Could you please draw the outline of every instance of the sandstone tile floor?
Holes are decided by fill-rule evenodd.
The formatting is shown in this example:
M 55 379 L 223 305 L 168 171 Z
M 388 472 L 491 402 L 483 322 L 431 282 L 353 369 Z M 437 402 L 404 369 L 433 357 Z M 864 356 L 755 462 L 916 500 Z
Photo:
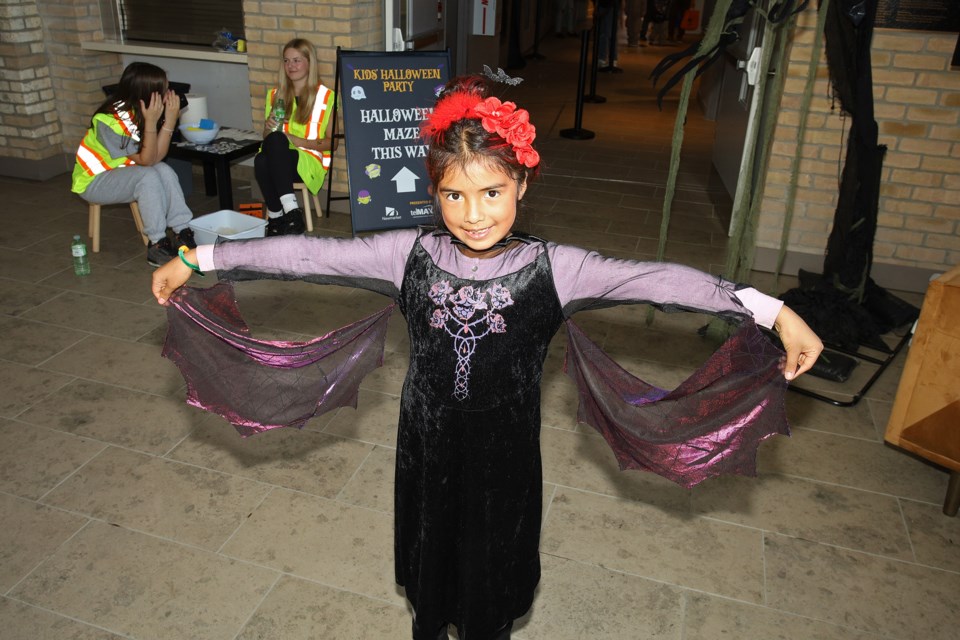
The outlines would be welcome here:
M 75 278 L 69 265 L 69 238 L 86 230 L 86 206 L 70 193 L 67 175 L 40 184 L 0 178 L 4 202 L 0 238 L 0 634 L 4 639 L 295 640 L 403 639 L 409 637 L 410 612 L 392 579 L 392 485 L 398 396 L 408 348 L 402 317 L 393 318 L 385 365 L 364 382 L 358 411 L 347 408 L 312 420 L 303 431 L 276 432 L 243 441 L 225 422 L 183 404 L 184 386 L 173 365 L 160 357 L 166 317 L 148 295 L 149 270 L 126 206 L 105 207 L 101 246 L 89 278 Z M 760 449 L 758 478 L 723 478 L 686 491 L 650 474 L 620 473 L 604 441 L 576 421 L 574 387 L 562 373 L 563 336 L 552 346 L 544 382 L 542 583 L 531 612 L 515 626 L 518 640 L 954 639 L 960 620 L 960 523 L 939 513 L 948 474 L 881 443 L 903 356 L 858 406 L 842 409 L 791 393 L 788 398 L 794 437 L 769 440 Z M 574 242 L 626 257 L 649 259 L 656 250 L 674 101 L 658 112 L 646 75 L 666 48 L 623 51 L 624 74 L 599 76 L 598 91 L 609 101 L 585 106 L 584 127 L 598 133 L 593 141 L 567 140 L 557 133 L 574 125 L 575 40 L 544 42 L 545 61 L 529 61 L 513 97 L 533 111 L 546 164 L 542 181 L 531 188 L 524 220 L 530 229 L 551 239 Z M 712 348 L 695 336 L 701 316 L 658 314 L 648 328 L 645 308 L 621 308 L 582 314 L 577 321 L 628 369 L 661 386 L 676 386 Z M 718 273 L 724 260 L 729 201 L 709 163 L 713 127 L 695 107 L 690 116 L 667 257 Z M 320 334 L 378 308 L 387 301 L 368 293 L 290 283 L 260 282 L 240 285 L 241 306 L 260 335 L 294 338 Z M 338 208 L 316 226 L 318 235 L 350 235 L 349 216 Z M 197 215 L 217 209 L 196 178 L 190 201 Z M 249 198 L 249 183 L 237 181 L 237 199 Z

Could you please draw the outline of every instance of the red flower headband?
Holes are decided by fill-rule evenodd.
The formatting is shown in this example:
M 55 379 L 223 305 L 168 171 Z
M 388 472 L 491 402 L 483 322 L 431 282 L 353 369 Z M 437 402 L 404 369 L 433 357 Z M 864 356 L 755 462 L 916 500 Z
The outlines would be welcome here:
M 500 135 L 513 149 L 518 161 L 526 167 L 533 168 L 540 162 L 539 154 L 532 146 L 536 133 L 535 127 L 529 120 L 529 112 L 524 109 L 517 109 L 514 102 L 501 102 L 497 97 L 489 97 L 483 100 L 475 94 L 461 91 L 451 94 L 438 101 L 433 111 L 423 124 L 421 134 L 433 137 L 446 131 L 452 123 L 462 119 L 479 119 L 485 131 Z

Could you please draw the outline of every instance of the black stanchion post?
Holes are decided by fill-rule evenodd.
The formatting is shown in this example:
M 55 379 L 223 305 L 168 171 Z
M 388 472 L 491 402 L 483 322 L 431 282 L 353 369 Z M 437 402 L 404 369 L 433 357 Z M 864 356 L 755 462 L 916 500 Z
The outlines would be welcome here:
M 592 29 L 593 35 L 592 59 L 590 64 L 591 68 L 590 93 L 584 97 L 584 101 L 592 103 L 606 103 L 606 98 L 596 93 L 598 67 L 599 61 L 599 24 L 595 21 Z
M 578 78 L 578 82 L 575 112 L 575 121 L 573 129 L 564 129 L 559 132 L 560 136 L 567 138 L 578 140 L 585 140 L 594 138 L 594 132 L 582 128 L 582 119 L 588 52 L 589 30 L 585 29 L 581 31 L 581 51 Z
M 542 60 L 547 57 L 539 53 L 539 45 L 541 37 L 541 1 L 537 0 L 535 11 L 535 29 L 534 48 L 532 53 L 526 59 Z

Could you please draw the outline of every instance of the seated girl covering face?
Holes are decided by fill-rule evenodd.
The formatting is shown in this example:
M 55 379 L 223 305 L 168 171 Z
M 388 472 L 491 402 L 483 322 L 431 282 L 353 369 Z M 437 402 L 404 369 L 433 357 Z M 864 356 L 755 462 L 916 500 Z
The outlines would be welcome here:
M 134 62 L 126 67 L 115 90 L 96 111 L 77 151 L 71 190 L 89 202 L 99 204 L 138 203 L 145 234 L 148 238 L 147 262 L 155 267 L 164 264 L 177 255 L 167 234 L 168 226 L 173 232 L 176 246 L 195 247 L 193 232 L 188 226 L 193 216 L 185 201 L 179 181 L 173 169 L 163 161 L 167 154 L 180 112 L 180 98 L 170 89 L 164 70 L 150 63 Z

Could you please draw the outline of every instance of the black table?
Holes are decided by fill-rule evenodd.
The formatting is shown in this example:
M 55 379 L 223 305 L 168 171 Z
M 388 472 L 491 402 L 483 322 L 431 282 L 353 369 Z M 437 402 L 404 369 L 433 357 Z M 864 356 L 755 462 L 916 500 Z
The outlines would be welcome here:
M 182 138 L 178 131 L 169 148 L 167 156 L 191 161 L 198 160 L 203 163 L 206 195 L 219 195 L 219 204 L 221 209 L 234 209 L 230 164 L 254 154 L 259 150 L 262 138 L 252 131 L 223 127 L 219 131 L 218 137 L 208 144 L 200 145 L 189 142 Z

